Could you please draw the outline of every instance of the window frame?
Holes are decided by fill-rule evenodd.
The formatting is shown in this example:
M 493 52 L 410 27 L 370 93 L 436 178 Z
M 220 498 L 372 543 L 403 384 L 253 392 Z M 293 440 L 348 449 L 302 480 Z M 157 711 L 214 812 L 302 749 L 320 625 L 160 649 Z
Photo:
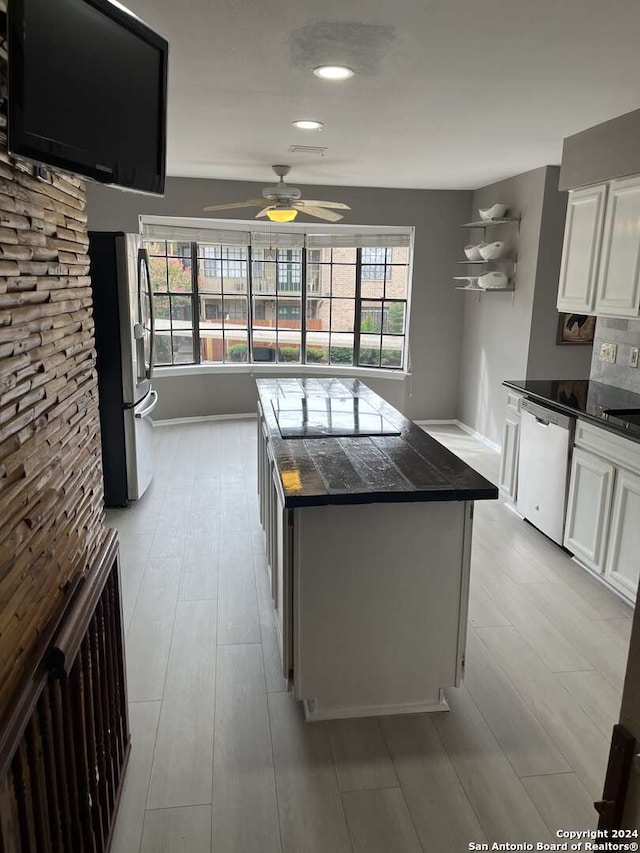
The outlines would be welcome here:
M 405 262 L 392 262 L 393 247 L 355 247 L 355 262 L 333 261 L 335 247 L 331 247 L 330 262 L 324 262 L 315 257 L 323 250 L 316 247 L 289 249 L 287 259 L 279 256 L 288 250 L 278 248 L 273 262 L 262 258 L 253 260 L 251 243 L 244 247 L 230 247 L 221 242 L 219 257 L 208 257 L 201 253 L 201 247 L 208 245 L 206 240 L 155 239 L 151 237 L 144 242 L 164 244 L 164 255 L 149 252 L 150 256 L 162 258 L 168 263 L 168 245 L 173 242 L 190 243 L 190 256 L 184 255 L 191 265 L 191 296 L 193 347 L 193 362 L 175 361 L 173 323 L 169 328 L 171 362 L 153 364 L 155 369 L 169 372 L 179 369 L 191 372 L 201 368 L 209 372 L 223 372 L 225 368 L 238 369 L 264 368 L 266 363 L 272 368 L 311 368 L 320 372 L 334 369 L 370 372 L 382 371 L 388 374 L 406 375 L 409 361 L 408 346 L 412 273 L 412 245 Z M 243 295 L 247 302 L 246 338 L 247 344 L 246 361 L 226 361 L 224 313 L 221 319 L 222 349 L 220 361 L 203 361 L 201 346 L 201 322 L 206 321 L 206 311 L 201 304 L 201 297 L 210 293 L 198 287 L 199 263 L 213 263 L 220 272 L 221 292 L 210 294 L 222 297 L 224 308 L 224 282 L 229 276 L 223 274 L 222 265 L 225 260 L 246 265 L 246 291 Z M 268 362 L 254 359 L 255 335 L 254 300 L 256 295 L 269 296 L 260 289 L 254 291 L 254 266 L 264 274 L 270 262 L 275 266 L 275 292 L 272 296 L 275 303 L 274 336 L 274 359 Z M 340 331 L 332 329 L 333 298 L 352 302 L 354 311 L 353 332 L 353 348 L 353 363 L 331 362 L 332 335 Z M 332 272 L 328 294 L 322 296 L 322 287 L 308 291 L 307 268 L 309 263 L 321 266 L 347 265 L 355 267 L 355 290 L 353 296 L 334 296 Z M 300 337 L 298 362 L 285 362 L 279 351 L 279 296 L 286 300 L 289 294 L 300 304 L 299 329 L 294 329 Z M 309 298 L 330 301 L 328 328 L 319 330 L 312 329 L 310 333 L 327 334 L 327 362 L 307 361 L 308 338 L 307 313 Z M 406 269 L 405 297 L 386 297 L 388 271 L 392 264 Z M 404 323 L 402 333 L 384 332 L 385 311 L 391 302 L 404 304 Z M 362 330 L 363 304 L 370 301 L 381 303 L 381 328 L 374 332 Z M 366 251 L 383 252 L 383 278 L 363 277 L 363 267 L 369 265 L 363 256 Z M 402 342 L 400 364 L 382 364 L 385 337 L 399 338 Z M 372 348 L 362 344 L 362 335 L 377 336 L 378 364 L 361 364 L 361 350 Z M 290 264 L 300 264 L 300 289 L 289 291 L 280 274 L 280 263 L 286 271 Z M 382 282 L 382 295 L 378 297 L 362 295 L 362 282 Z M 153 298 L 170 296 L 167 270 L 167 293 L 152 290 Z M 225 258 L 232 251 L 244 256 L 237 259 Z M 300 252 L 300 263 L 293 255 Z

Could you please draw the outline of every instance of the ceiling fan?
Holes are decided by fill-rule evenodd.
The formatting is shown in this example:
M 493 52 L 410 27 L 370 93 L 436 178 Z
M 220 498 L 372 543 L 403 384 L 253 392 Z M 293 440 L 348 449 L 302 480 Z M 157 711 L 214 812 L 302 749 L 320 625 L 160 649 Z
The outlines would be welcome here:
M 272 169 L 279 178 L 278 185 L 265 187 L 262 192 L 262 199 L 252 199 L 242 202 L 223 204 L 205 207 L 204 211 L 215 211 L 235 209 L 245 207 L 262 207 L 266 200 L 270 203 L 256 214 L 255 218 L 266 217 L 275 222 L 289 222 L 294 220 L 299 212 L 321 219 L 332 222 L 336 222 L 342 219 L 343 215 L 335 212 L 335 210 L 351 210 L 348 205 L 337 202 L 314 200 L 302 200 L 300 189 L 288 185 L 284 182 L 284 178 L 289 172 L 291 167 L 287 165 L 273 165 Z

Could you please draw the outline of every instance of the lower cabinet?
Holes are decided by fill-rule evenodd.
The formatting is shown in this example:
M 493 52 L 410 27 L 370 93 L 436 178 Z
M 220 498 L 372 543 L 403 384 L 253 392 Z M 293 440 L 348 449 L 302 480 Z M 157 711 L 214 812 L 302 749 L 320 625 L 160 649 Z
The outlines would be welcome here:
M 519 452 L 520 424 L 520 408 L 523 396 L 511 389 L 507 389 L 507 403 L 503 433 L 502 450 L 498 485 L 503 498 L 515 505 L 517 497 L 518 464 Z
M 575 448 L 573 455 L 564 538 L 565 547 L 591 568 L 602 573 L 604 561 L 615 469 L 612 464 L 595 455 Z
M 605 571 L 605 578 L 625 595 L 635 598 L 640 574 L 640 476 L 625 470 L 620 470 L 617 477 L 613 497 L 609 543 Z
M 580 562 L 598 574 L 615 589 L 631 601 L 635 601 L 640 573 L 640 449 L 640 444 L 597 427 L 578 420 L 573 454 L 564 538 L 564 545 Z

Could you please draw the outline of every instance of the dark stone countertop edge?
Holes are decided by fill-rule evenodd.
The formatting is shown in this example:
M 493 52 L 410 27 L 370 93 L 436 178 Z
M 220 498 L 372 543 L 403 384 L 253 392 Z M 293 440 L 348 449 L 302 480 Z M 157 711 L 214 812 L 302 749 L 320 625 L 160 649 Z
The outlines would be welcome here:
M 353 388 L 345 387 L 346 393 L 358 394 L 369 401 L 378 403 L 375 408 L 401 430 L 399 435 L 392 438 L 402 440 L 410 451 L 422 457 L 421 474 L 431 476 L 437 481 L 432 484 L 412 485 L 401 470 L 396 471 L 406 482 L 408 487 L 385 489 L 383 485 L 372 485 L 364 490 L 357 487 L 350 492 L 337 490 L 324 483 L 324 488 L 298 494 L 286 488 L 282 480 L 282 472 L 289 470 L 296 453 L 292 451 L 302 442 L 300 438 L 288 439 L 282 437 L 268 402 L 276 396 L 273 381 L 257 380 L 258 393 L 271 439 L 287 508 L 333 505 L 349 505 L 379 503 L 492 500 L 498 498 L 497 487 L 380 397 L 359 380 L 353 380 Z M 425 444 L 433 445 L 435 458 L 430 460 Z M 321 467 L 316 465 L 311 473 L 323 480 Z M 312 440 L 304 442 L 306 452 L 314 445 Z M 345 380 L 341 385 L 345 386 L 352 380 Z M 387 459 L 395 467 L 392 456 Z M 309 461 L 313 462 L 313 455 L 309 454 Z
M 640 443 L 640 427 L 627 428 L 601 416 L 587 412 L 559 402 L 544 394 L 530 390 L 526 386 L 526 380 L 505 380 L 502 384 L 517 391 L 527 397 L 546 404 L 551 408 L 592 424 L 635 443 Z

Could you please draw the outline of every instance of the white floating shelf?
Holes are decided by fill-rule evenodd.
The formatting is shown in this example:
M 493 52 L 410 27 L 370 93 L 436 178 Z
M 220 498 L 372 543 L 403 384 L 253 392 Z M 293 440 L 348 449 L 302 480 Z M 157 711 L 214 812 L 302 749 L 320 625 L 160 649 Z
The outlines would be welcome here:
M 483 228 L 515 222 L 519 222 L 519 218 L 503 218 L 499 219 L 494 219 L 482 220 L 461 224 L 460 227 L 467 228 Z
M 473 281 L 477 280 L 480 276 L 454 276 L 453 279 L 454 280 L 469 281 Z
M 491 262 L 487 260 L 460 260 L 455 263 L 460 264 L 467 265 L 476 264 L 486 264 Z
M 504 288 L 483 288 L 472 284 L 467 286 L 457 286 L 453 289 L 464 291 L 478 293 L 515 292 L 515 285 L 510 285 Z

